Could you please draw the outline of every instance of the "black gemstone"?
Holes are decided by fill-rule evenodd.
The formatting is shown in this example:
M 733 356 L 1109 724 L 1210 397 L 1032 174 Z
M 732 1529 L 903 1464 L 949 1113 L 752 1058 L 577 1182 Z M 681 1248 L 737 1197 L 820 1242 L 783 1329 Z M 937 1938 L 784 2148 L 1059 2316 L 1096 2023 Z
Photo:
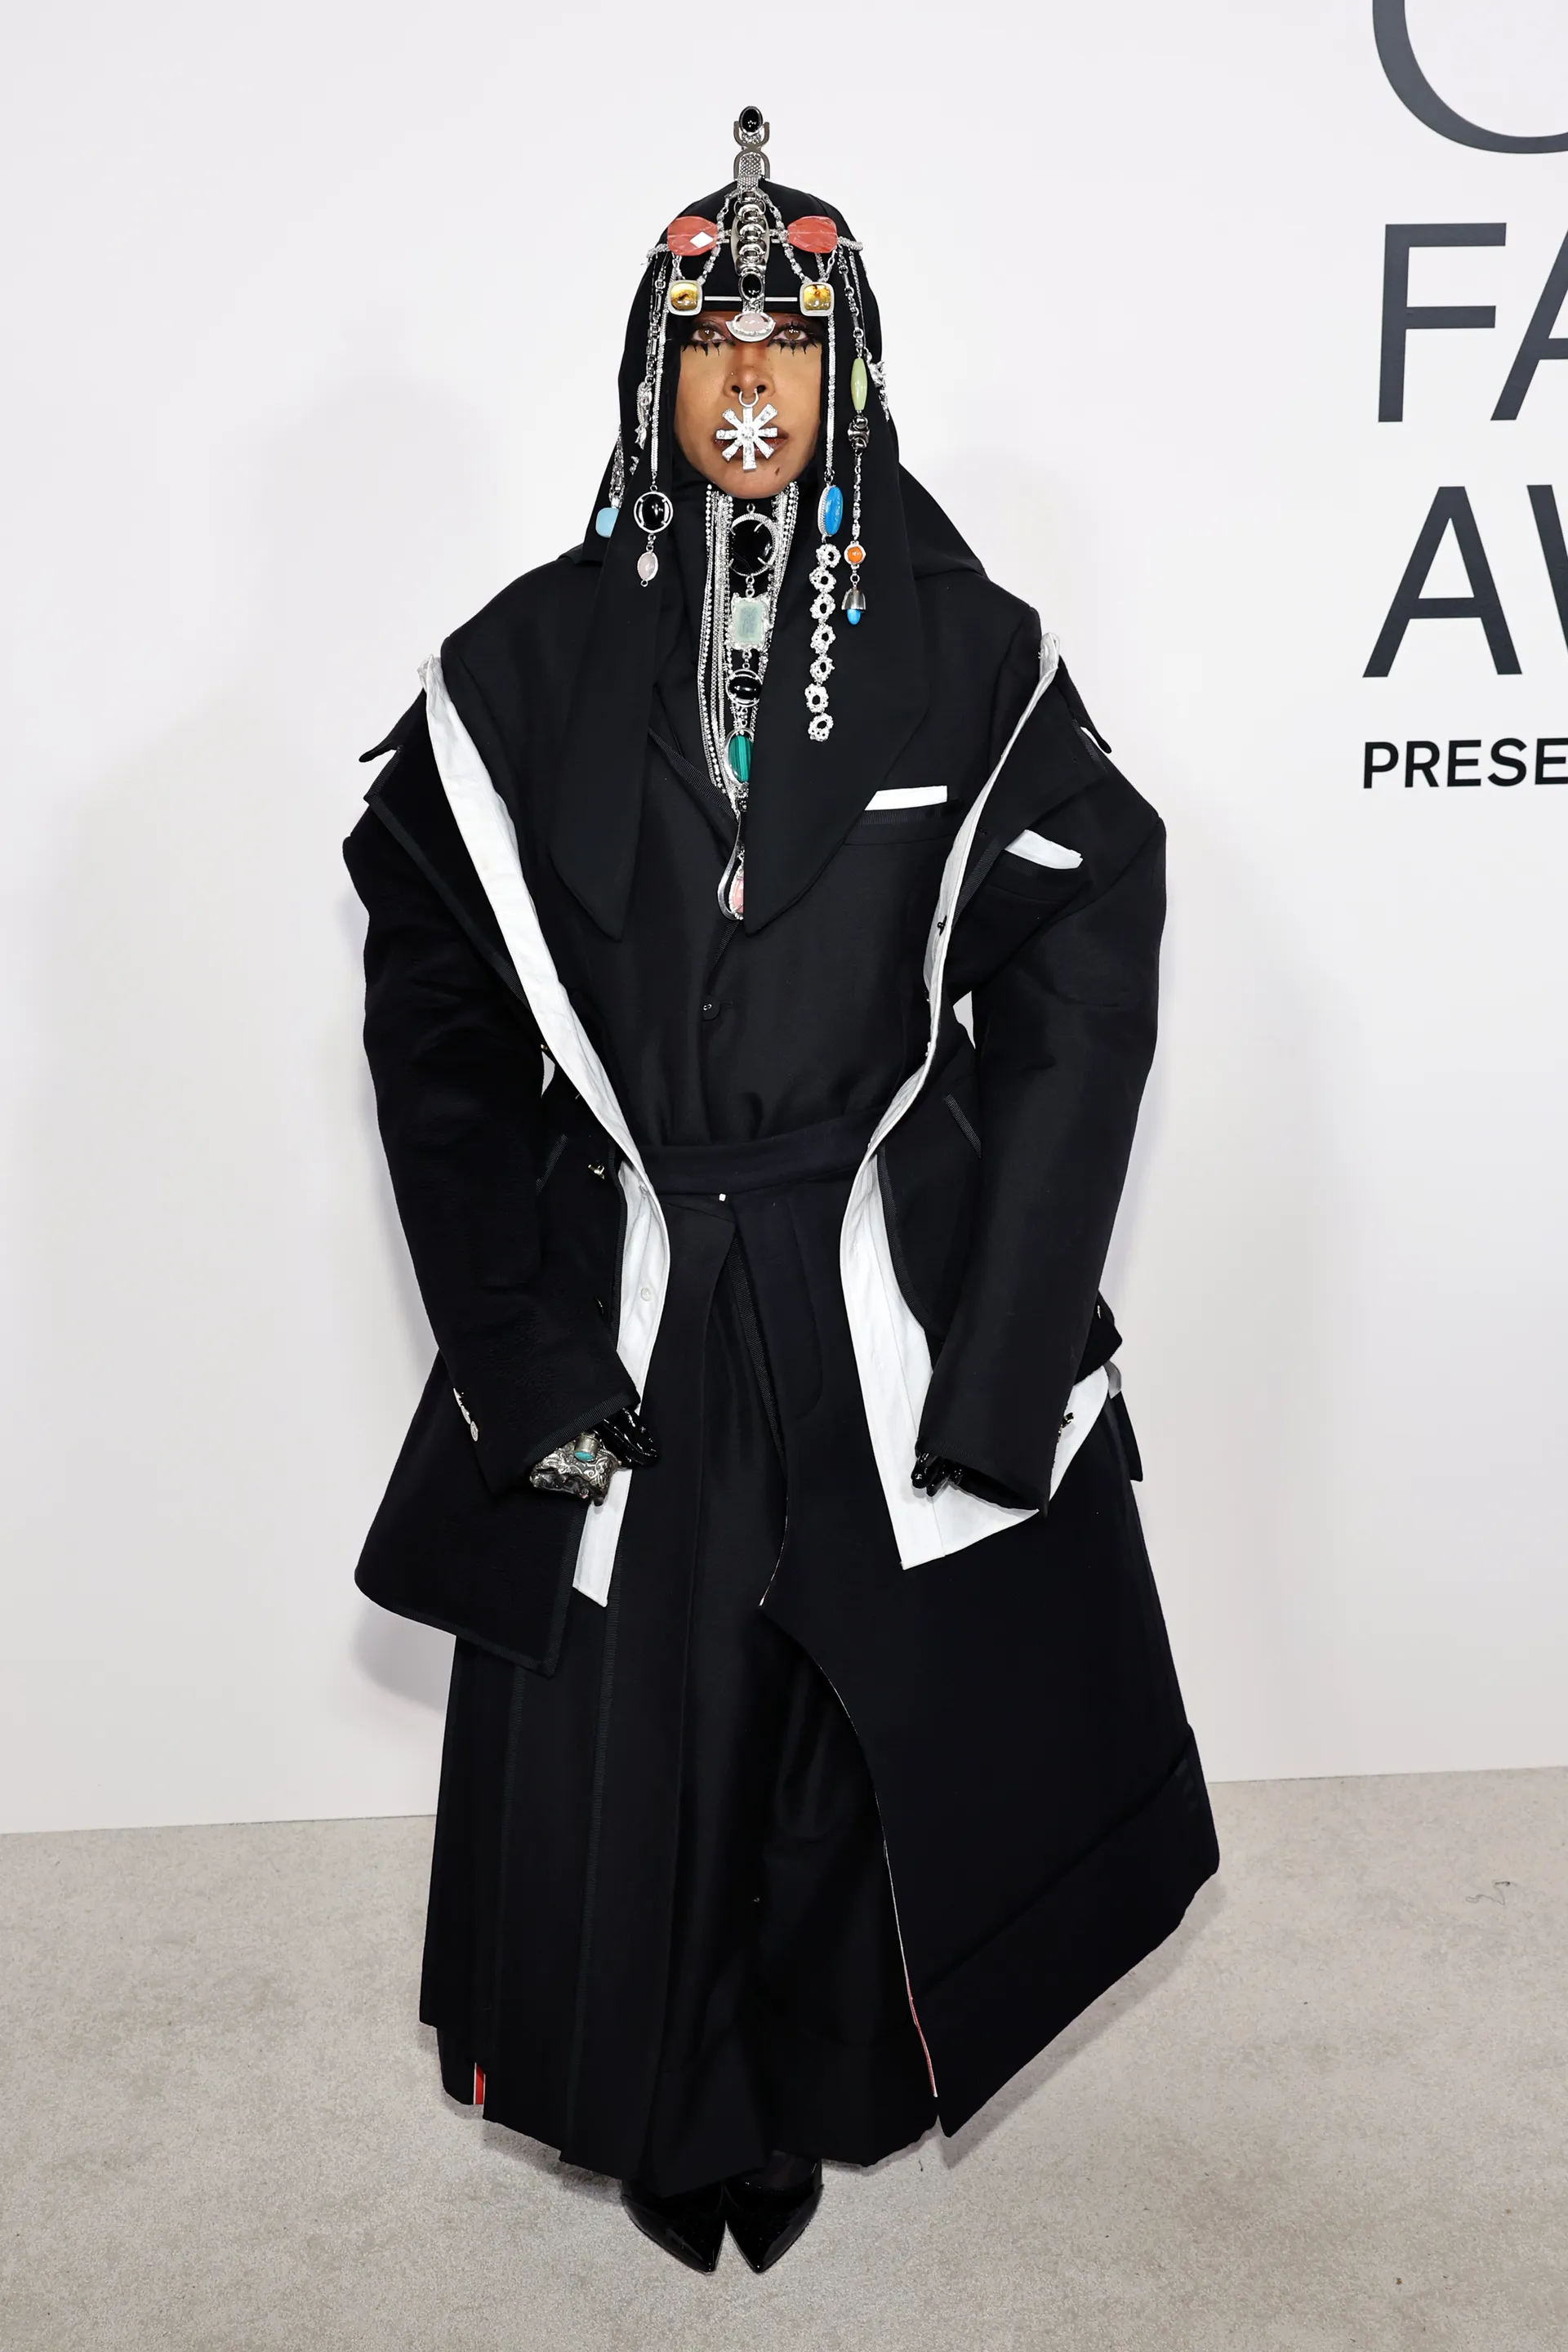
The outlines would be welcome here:
M 742 109 L 739 117 L 740 129 L 748 135 L 754 135 L 761 130 L 763 119 L 759 108 L 748 107 Z

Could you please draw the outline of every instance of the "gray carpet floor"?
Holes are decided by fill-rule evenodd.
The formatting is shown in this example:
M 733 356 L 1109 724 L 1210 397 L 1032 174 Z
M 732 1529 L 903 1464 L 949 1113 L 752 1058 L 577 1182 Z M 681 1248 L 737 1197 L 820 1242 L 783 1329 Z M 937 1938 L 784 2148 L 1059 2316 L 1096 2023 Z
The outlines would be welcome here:
M 1100 2352 L 1352 2352 L 1353 2347 L 1565 2352 L 1568 2330 L 1568 1772 L 1231 1785 L 1215 1790 L 1225 1866 L 1174 1938 L 1063 2036 L 952 2142 L 936 2137 L 868 2173 L 834 2169 L 816 2226 L 776 2270 L 758 2280 L 730 2248 L 712 2279 L 687 2273 L 633 2232 L 608 2184 L 446 2101 L 415 2000 L 429 1823 L 399 1820 L 16 1837 L 0 1842 L 0 2344 L 31 2352 L 924 2352 L 976 2347 Z

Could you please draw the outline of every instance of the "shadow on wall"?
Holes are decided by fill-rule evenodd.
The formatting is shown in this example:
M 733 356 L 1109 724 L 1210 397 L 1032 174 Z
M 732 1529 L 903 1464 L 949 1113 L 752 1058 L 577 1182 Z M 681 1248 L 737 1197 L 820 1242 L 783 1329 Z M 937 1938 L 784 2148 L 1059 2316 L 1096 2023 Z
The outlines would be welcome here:
M 240 1745 L 309 1746 L 300 1702 L 335 1671 L 321 1651 L 353 1611 L 351 1570 L 429 1361 L 430 1344 L 385 1181 L 359 1037 L 359 918 L 339 849 L 366 778 L 354 761 L 413 696 L 415 663 L 494 565 L 487 537 L 486 468 L 471 419 L 403 382 L 361 382 L 310 414 L 262 456 L 240 538 L 247 630 L 233 674 L 91 797 L 63 845 L 41 988 L 43 1092 L 34 1127 L 26 1337 L 37 1407 L 29 1554 L 56 1599 L 55 1644 L 164 1694 L 191 1688 L 187 1748 L 205 1770 L 213 1698 L 250 1718 Z M 447 1643 L 377 1615 L 353 1636 L 358 1671 L 421 1706 L 441 1704 Z M 181 1730 L 148 1727 L 174 1770 Z

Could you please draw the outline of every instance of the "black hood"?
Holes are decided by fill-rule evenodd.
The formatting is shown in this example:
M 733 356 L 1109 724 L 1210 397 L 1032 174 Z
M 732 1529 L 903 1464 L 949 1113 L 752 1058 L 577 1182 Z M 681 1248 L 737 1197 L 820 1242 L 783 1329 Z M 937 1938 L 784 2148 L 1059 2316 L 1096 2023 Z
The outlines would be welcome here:
M 801 484 L 801 515 L 781 597 L 758 717 L 748 813 L 745 928 L 758 929 L 809 887 L 919 725 L 926 709 L 925 659 L 917 577 L 931 572 L 981 567 L 938 507 L 900 468 L 897 433 L 875 383 L 864 411 L 871 427 L 862 463 L 865 620 L 853 629 L 839 619 L 829 692 L 834 726 L 826 742 L 812 742 L 805 729 L 816 513 L 825 435 Z M 598 537 L 591 515 L 578 558 L 602 566 L 594 614 L 572 693 L 556 793 L 551 854 L 564 880 L 606 933 L 622 931 L 636 858 L 646 740 L 661 644 L 669 644 L 673 601 L 685 596 L 671 533 L 657 543 L 661 561 L 654 582 L 645 586 L 636 568 L 647 541 L 632 515 L 637 496 L 653 487 L 654 434 L 637 448 L 637 396 L 647 365 L 650 294 L 665 257 L 654 255 L 632 301 L 619 376 L 619 426 L 626 469 L 620 515 L 608 540 Z M 848 439 L 855 336 L 840 254 L 829 332 L 837 339 L 835 476 L 848 506 L 855 456 Z M 665 354 L 658 421 L 658 488 L 671 495 L 692 477 L 678 461 L 672 421 L 685 320 L 665 313 L 655 323 Z M 824 215 L 849 239 L 846 218 L 821 197 L 766 182 L 763 189 L 786 220 Z M 856 256 L 868 358 L 882 361 L 880 314 L 862 255 Z M 797 282 L 787 254 L 771 247 L 764 299 L 796 293 Z M 709 295 L 733 302 L 738 289 L 728 249 L 713 263 Z M 684 210 L 716 220 L 732 190 L 723 187 Z M 593 512 L 607 502 L 613 468 L 605 467 Z

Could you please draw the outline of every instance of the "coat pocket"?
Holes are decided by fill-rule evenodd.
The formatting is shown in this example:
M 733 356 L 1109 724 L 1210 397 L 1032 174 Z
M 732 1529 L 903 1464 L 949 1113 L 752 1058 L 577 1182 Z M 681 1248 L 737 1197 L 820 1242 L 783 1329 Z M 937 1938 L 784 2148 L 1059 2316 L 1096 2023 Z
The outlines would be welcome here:
M 1021 859 L 1025 864 L 1057 870 L 1074 870 L 1083 864 L 1082 854 L 1031 828 L 1026 828 L 1005 845 L 1005 857 Z
M 1009 846 L 994 856 L 957 919 L 949 964 L 949 990 L 954 1000 L 983 985 L 1046 923 L 1068 909 L 1086 886 L 1083 865 L 1045 864 Z
M 999 891 L 1049 907 L 1065 904 L 1081 884 L 1082 855 L 1027 828 L 1006 845 L 996 860 L 978 896 L 984 898 L 987 890 Z
M 892 847 L 907 843 L 950 842 L 956 832 L 963 811 L 947 802 L 905 806 L 869 806 L 853 824 L 845 838 L 846 848 Z

